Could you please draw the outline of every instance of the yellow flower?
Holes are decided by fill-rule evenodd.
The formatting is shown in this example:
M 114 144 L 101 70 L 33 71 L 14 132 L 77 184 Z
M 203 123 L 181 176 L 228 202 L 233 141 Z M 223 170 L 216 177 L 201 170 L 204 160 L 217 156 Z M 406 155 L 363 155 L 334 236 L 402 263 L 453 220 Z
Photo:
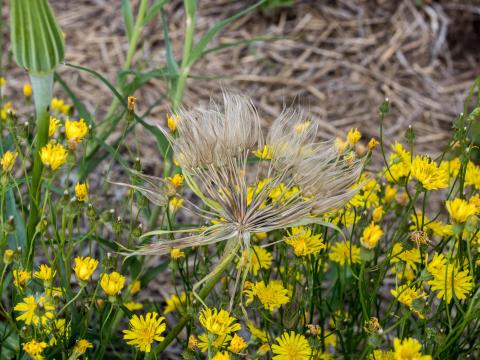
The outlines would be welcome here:
M 66 149 L 60 144 L 55 144 L 49 143 L 41 149 L 40 154 L 41 160 L 44 165 L 51 168 L 53 170 L 55 170 L 66 162 L 68 153 Z
M 443 269 L 436 271 L 432 273 L 434 279 L 429 281 L 428 283 L 431 287 L 432 291 L 438 291 L 437 298 L 445 300 L 448 303 L 450 303 L 454 294 L 458 300 L 466 299 L 468 294 L 470 293 L 473 287 L 472 281 L 472 277 L 469 275 L 467 270 L 460 271 L 456 266 L 449 264 L 445 264 Z
M 75 187 L 75 194 L 77 201 L 82 202 L 84 202 L 88 197 L 88 191 L 89 187 L 87 183 L 80 183 L 78 181 Z
M 100 284 L 105 293 L 109 296 L 114 296 L 119 295 L 124 286 L 125 282 L 125 277 L 115 271 L 109 274 L 106 273 L 102 274 Z
M 172 177 L 168 177 L 167 179 L 169 183 L 173 188 L 174 190 L 177 189 L 183 185 L 184 180 L 184 176 L 181 174 L 176 174 Z
M 407 284 L 399 286 L 398 288 L 391 290 L 391 294 L 401 303 L 407 306 L 411 310 L 415 311 L 412 305 L 414 300 L 422 298 L 425 294 L 419 289 L 413 289 Z
M 4 87 L 7 83 L 7 81 L 3 76 L 1 77 L 0 78 L 0 87 Z
M 40 354 L 48 347 L 47 343 L 43 342 L 37 342 L 35 339 L 23 344 L 22 347 L 25 352 L 35 360 L 40 360 L 44 357 Z
M 425 156 L 416 156 L 412 163 L 411 172 L 412 178 L 418 180 L 426 190 L 435 190 L 442 189 L 448 187 L 449 174 L 442 168 L 437 166 L 437 164 Z
M 38 271 L 34 273 L 34 276 L 39 279 L 45 282 L 52 282 L 56 274 L 56 271 L 52 270 L 52 268 L 45 264 L 41 264 Z
M 361 244 L 366 248 L 369 249 L 373 249 L 377 244 L 383 234 L 383 232 L 380 227 L 380 226 L 372 222 L 364 229 L 362 238 L 360 240 Z
M 177 310 L 184 307 L 186 303 L 186 293 L 184 292 L 179 296 L 175 294 L 170 297 L 170 298 L 166 300 L 166 306 L 164 310 L 164 314 L 166 314 Z
M 140 315 L 141 316 L 133 315 L 129 322 L 129 330 L 123 330 L 124 336 L 123 335 L 124 340 L 127 340 L 127 344 L 137 347 L 140 351 L 146 352 L 150 352 L 153 341 L 161 342 L 164 338 L 161 334 L 165 331 L 166 327 L 163 317 L 158 317 L 158 313 L 154 312 L 150 312 L 145 315 L 146 316 Z
M 234 353 L 239 353 L 248 346 L 244 339 L 236 334 L 235 333 L 232 339 L 228 348 L 228 350 Z
M 272 350 L 273 354 L 277 354 L 271 359 L 276 360 L 309 360 L 311 356 L 312 351 L 310 346 L 306 338 L 302 335 L 291 331 L 290 333 L 286 332 L 282 335 L 274 340 L 279 344 L 272 344 Z
M 427 270 L 432 276 L 437 273 L 443 271 L 445 271 L 445 266 L 447 265 L 447 261 L 443 254 L 435 253 L 434 252 L 432 260 L 427 264 Z
M 264 145 L 263 149 L 258 149 L 255 153 L 256 157 L 263 160 L 271 160 L 273 154 L 273 150 L 271 146 L 266 144 L 267 145 Z
M 60 124 L 61 124 L 59 120 L 54 117 L 50 116 L 49 123 L 49 127 L 48 136 L 51 137 L 55 135 L 57 128 L 61 126 Z
M 392 201 L 394 199 L 397 192 L 397 189 L 389 185 L 387 185 L 385 189 L 385 194 L 384 199 L 386 203 L 388 203 Z
M 135 280 L 132 284 L 130 288 L 130 294 L 133 295 L 137 293 L 141 290 L 141 282 L 139 280 Z
M 405 177 L 410 173 L 411 167 L 411 156 L 409 152 L 405 150 L 402 144 L 396 142 L 392 147 L 394 152 L 390 154 L 389 161 L 389 171 L 388 168 L 385 172 L 385 176 L 388 181 L 395 182 L 399 180 L 400 178 Z
M 167 125 L 171 132 L 175 132 L 177 128 L 177 124 L 180 120 L 180 116 L 176 115 L 167 114 Z
M 125 307 L 129 310 L 133 312 L 134 311 L 142 310 L 143 306 L 142 304 L 137 302 L 132 301 L 130 302 L 124 303 Z
M 51 102 L 51 109 L 54 111 L 61 113 L 65 115 L 68 115 L 70 111 L 71 106 L 67 104 L 65 104 L 63 100 L 58 98 L 54 97 Z
M 410 338 L 401 340 L 395 337 L 394 342 L 394 360 L 430 360 L 433 358 L 429 355 L 422 355 L 421 352 L 422 345 L 414 338 Z
M 98 265 L 98 261 L 92 258 L 88 257 L 82 258 L 77 256 L 74 260 L 75 264 L 74 269 L 76 276 L 79 281 L 85 282 L 89 280 L 93 274 L 95 270 Z
M 9 172 L 12 170 L 13 166 L 18 154 L 16 151 L 12 152 L 13 151 L 6 151 L 3 155 L 1 159 L 1 163 L 3 171 L 5 172 Z
M 199 320 L 203 327 L 209 332 L 216 335 L 225 335 L 240 330 L 241 328 L 240 324 L 236 323 L 237 320 L 234 317 L 230 316 L 228 312 L 222 309 L 219 311 L 215 308 L 205 308 L 200 312 Z
M 384 212 L 384 211 L 382 206 L 379 206 L 375 208 L 372 213 L 372 219 L 374 222 L 378 222 L 382 219 Z
M 23 95 L 27 98 L 31 97 L 32 93 L 32 88 L 30 84 L 29 83 L 25 83 L 23 86 Z
M 474 186 L 476 190 L 480 189 L 480 167 L 476 166 L 473 162 L 470 161 L 467 165 L 467 167 L 465 177 L 465 185 L 469 185 Z
M 81 142 L 83 138 L 87 135 L 88 131 L 88 127 L 84 120 L 80 119 L 79 121 L 74 121 L 66 120 L 65 125 L 65 133 L 67 140 L 68 140 L 73 143 L 77 142 Z
M 172 260 L 177 260 L 181 258 L 185 257 L 185 253 L 181 250 L 177 248 L 172 248 L 170 252 L 170 257 L 171 255 Z
M 247 265 L 248 259 L 250 253 L 251 260 L 249 270 L 256 276 L 260 269 L 267 269 L 271 266 L 272 260 L 272 254 L 266 250 L 262 247 L 258 246 L 252 246 L 249 250 L 245 250 L 237 265 L 237 269 Z
M 343 153 L 345 150 L 348 144 L 348 142 L 347 141 L 343 141 L 341 138 L 337 137 L 335 140 L 335 147 L 338 153 Z
M 214 360 L 230 360 L 230 357 L 227 351 L 222 352 L 217 352 L 213 358 L 211 359 Z
M 249 322 L 247 322 L 247 326 L 252 336 L 253 336 L 257 338 L 261 341 L 263 342 L 267 342 L 267 334 L 265 330 L 255 327 L 253 323 Z
M 1 112 L 1 116 L 0 116 L 2 120 L 6 120 L 7 118 L 7 114 L 10 112 L 14 112 L 14 111 L 10 102 L 8 102 L 2 107 Z
M 23 312 L 23 314 L 16 317 L 16 321 L 24 320 L 26 325 L 30 325 L 33 321 L 34 326 L 40 323 L 45 326 L 47 320 L 51 319 L 55 316 L 52 312 L 54 309 L 54 305 L 47 301 L 46 297 L 44 296 L 39 297 L 37 300 L 32 295 L 23 299 L 23 302 L 18 303 L 14 308 L 14 310 L 19 312 Z
M 214 340 L 212 342 L 212 340 L 207 333 L 205 333 L 198 336 L 198 347 L 202 353 L 208 351 L 208 348 L 211 347 L 214 349 L 220 349 L 225 347 L 232 338 L 232 336 L 227 334 L 223 335 L 216 336 Z
M 347 140 L 350 145 L 354 145 L 361 139 L 361 135 L 360 131 L 356 128 L 353 128 L 349 130 L 347 136 Z
M 88 349 L 93 348 L 93 344 L 87 340 L 85 339 L 80 339 L 79 341 L 78 339 L 74 347 L 73 352 L 76 354 L 74 355 L 80 356 L 84 354 Z
M 31 273 L 26 271 L 20 270 L 13 270 L 13 281 L 14 285 L 18 288 L 23 288 L 28 280 L 31 278 Z
M 307 256 L 312 254 L 316 254 L 320 251 L 326 247 L 323 241 L 323 238 L 321 234 L 312 234 L 312 228 L 308 227 L 301 226 L 299 227 L 293 227 L 286 241 L 287 244 L 293 247 L 294 254 L 297 256 Z
M 371 138 L 370 141 L 369 141 L 367 146 L 370 151 L 373 151 L 380 143 L 375 138 Z
M 330 260 L 334 261 L 343 266 L 345 263 L 349 264 L 351 259 L 353 263 L 360 263 L 360 248 L 357 246 L 352 244 L 352 248 L 348 242 L 336 242 L 332 247 L 330 251 L 329 256 Z
M 283 287 L 282 282 L 277 280 L 273 280 L 267 285 L 262 281 L 253 284 L 252 288 L 244 291 L 247 295 L 247 299 L 246 303 L 248 304 L 253 301 L 254 296 L 257 296 L 259 300 L 266 309 L 273 311 L 277 308 L 284 304 L 288 303 L 290 300 L 289 295 L 289 291 Z
M 182 205 L 184 201 L 184 198 L 172 197 L 169 202 L 169 210 L 172 212 L 176 212 Z
M 265 343 L 261 345 L 258 350 L 258 355 L 263 356 L 269 352 L 270 351 L 270 347 L 269 343 Z
M 188 349 L 193 351 L 194 350 L 198 347 L 198 341 L 195 335 L 190 335 L 188 339 Z
M 455 198 L 446 202 L 446 208 L 450 215 L 453 220 L 457 223 L 465 223 L 470 217 L 475 215 L 477 211 L 476 205 L 470 204 L 464 200 L 459 198 Z

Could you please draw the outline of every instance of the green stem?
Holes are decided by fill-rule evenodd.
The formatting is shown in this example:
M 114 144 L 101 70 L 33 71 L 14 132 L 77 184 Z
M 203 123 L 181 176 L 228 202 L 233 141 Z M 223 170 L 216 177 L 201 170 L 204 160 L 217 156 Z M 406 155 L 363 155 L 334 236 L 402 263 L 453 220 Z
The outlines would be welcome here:
M 132 34 L 129 43 L 126 60 L 123 66 L 123 70 L 129 70 L 132 65 L 134 56 L 138 43 L 139 37 L 140 37 L 144 19 L 148 5 L 148 0 L 142 0 L 140 4 L 136 20 Z M 119 100 L 115 96 L 105 117 L 107 121 L 112 117 L 116 110 L 119 104 Z M 109 127 L 98 134 L 98 137 L 103 140 L 110 134 Z M 118 122 L 122 117 L 117 117 L 115 121 Z
M 36 134 L 35 151 L 32 178 L 32 185 L 30 188 L 30 211 L 27 232 L 27 269 L 32 268 L 34 252 L 33 250 L 35 229 L 39 219 L 39 208 L 41 193 L 42 176 L 43 166 L 40 156 L 40 149 L 47 144 L 48 139 L 49 121 L 49 107 L 53 94 L 53 78 L 54 72 L 41 75 L 36 75 L 30 74 L 30 79 L 32 86 L 35 105 L 36 117 Z
M 186 83 L 189 74 L 190 68 L 190 55 L 193 45 L 193 39 L 195 28 L 196 1 L 191 1 L 185 0 L 184 2 L 186 18 L 186 26 L 184 43 L 181 67 L 180 73 L 175 87 L 175 91 L 172 98 L 172 108 L 173 112 L 177 111 L 182 102 L 183 97 Z
M 235 239 L 236 243 L 234 244 L 233 249 L 227 246 L 226 249 L 228 252 L 217 266 L 212 272 L 212 275 L 198 294 L 198 295 L 202 300 L 206 298 L 208 294 L 212 291 L 214 287 L 218 282 L 223 273 L 228 266 L 233 260 L 237 253 L 240 248 L 240 243 L 239 239 Z M 193 317 L 193 314 L 187 312 L 178 322 L 176 326 L 166 335 L 162 343 L 153 350 L 156 357 L 160 352 L 164 351 L 169 344 L 173 341 L 180 332 Z

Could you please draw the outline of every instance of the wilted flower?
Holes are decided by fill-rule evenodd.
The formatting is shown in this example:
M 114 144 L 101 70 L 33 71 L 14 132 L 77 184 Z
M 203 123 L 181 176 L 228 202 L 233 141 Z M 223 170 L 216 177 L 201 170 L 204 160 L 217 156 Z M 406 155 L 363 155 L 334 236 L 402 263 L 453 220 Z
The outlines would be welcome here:
M 204 245 L 232 239 L 234 248 L 238 250 L 241 241 L 248 248 L 251 235 L 289 227 L 305 225 L 319 221 L 316 217 L 334 208 L 340 208 L 357 191 L 353 187 L 359 177 L 362 163 L 358 161 L 348 162 L 337 152 L 332 142 L 315 143 L 317 126 L 313 123 L 301 132 L 295 130 L 299 120 L 306 118 L 293 111 L 285 111 L 273 123 L 266 141 L 271 151 L 271 160 L 248 161 L 257 149 L 263 149 L 265 142 L 261 131 L 260 120 L 250 100 L 238 95 L 224 94 L 224 109 L 213 103 L 209 108 L 179 112 L 181 121 L 176 122 L 178 137 L 173 137 L 166 133 L 172 144 L 177 162 L 181 168 L 187 184 L 203 201 L 210 208 L 206 211 L 185 199 L 194 209 L 210 223 L 217 218 L 223 220 L 205 228 L 192 229 L 192 235 L 174 240 L 162 240 L 139 249 L 133 254 L 167 254 L 172 247 L 180 248 Z M 163 180 L 157 180 L 158 186 L 153 190 L 132 185 L 156 204 L 165 205 L 165 198 L 154 194 L 163 192 L 164 186 Z M 152 185 L 153 177 L 144 177 L 145 181 Z M 155 235 L 155 230 L 147 235 Z

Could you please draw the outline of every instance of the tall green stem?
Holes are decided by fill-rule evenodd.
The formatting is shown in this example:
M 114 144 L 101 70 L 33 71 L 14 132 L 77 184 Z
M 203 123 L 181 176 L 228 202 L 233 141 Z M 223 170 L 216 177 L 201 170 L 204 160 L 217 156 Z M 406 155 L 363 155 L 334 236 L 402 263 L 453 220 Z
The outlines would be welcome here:
M 33 263 L 34 250 L 33 252 L 35 228 L 40 219 L 39 205 L 40 203 L 43 165 L 40 156 L 40 149 L 45 146 L 48 140 L 49 120 L 49 107 L 53 94 L 53 72 L 41 75 L 30 75 L 35 105 L 36 117 L 36 132 L 35 151 L 31 185 L 30 190 L 30 199 L 31 197 L 29 220 L 27 230 L 27 248 L 25 253 L 27 258 L 27 267 L 30 268 Z
M 193 45 L 193 39 L 195 27 L 196 1 L 185 0 L 184 2 L 186 18 L 186 26 L 184 43 L 181 67 L 180 73 L 175 86 L 175 90 L 171 100 L 172 100 L 172 109 L 175 113 L 181 104 L 183 98 L 186 82 L 189 74 L 190 68 L 190 55 Z

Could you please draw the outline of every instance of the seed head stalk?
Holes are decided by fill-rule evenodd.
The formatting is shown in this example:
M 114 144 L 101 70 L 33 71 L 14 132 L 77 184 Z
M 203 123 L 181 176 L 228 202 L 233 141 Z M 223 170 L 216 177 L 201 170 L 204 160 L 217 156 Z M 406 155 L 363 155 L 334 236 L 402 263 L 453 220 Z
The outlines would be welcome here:
M 202 300 L 206 298 L 218 282 L 228 265 L 232 262 L 241 246 L 242 237 L 238 237 L 230 240 L 225 247 L 224 253 L 220 261 L 210 274 L 205 284 L 196 296 Z M 160 352 L 164 351 L 169 344 L 170 344 L 193 317 L 193 315 L 187 312 L 178 322 L 176 326 L 166 335 L 162 343 L 154 349 L 154 355 L 157 356 Z

